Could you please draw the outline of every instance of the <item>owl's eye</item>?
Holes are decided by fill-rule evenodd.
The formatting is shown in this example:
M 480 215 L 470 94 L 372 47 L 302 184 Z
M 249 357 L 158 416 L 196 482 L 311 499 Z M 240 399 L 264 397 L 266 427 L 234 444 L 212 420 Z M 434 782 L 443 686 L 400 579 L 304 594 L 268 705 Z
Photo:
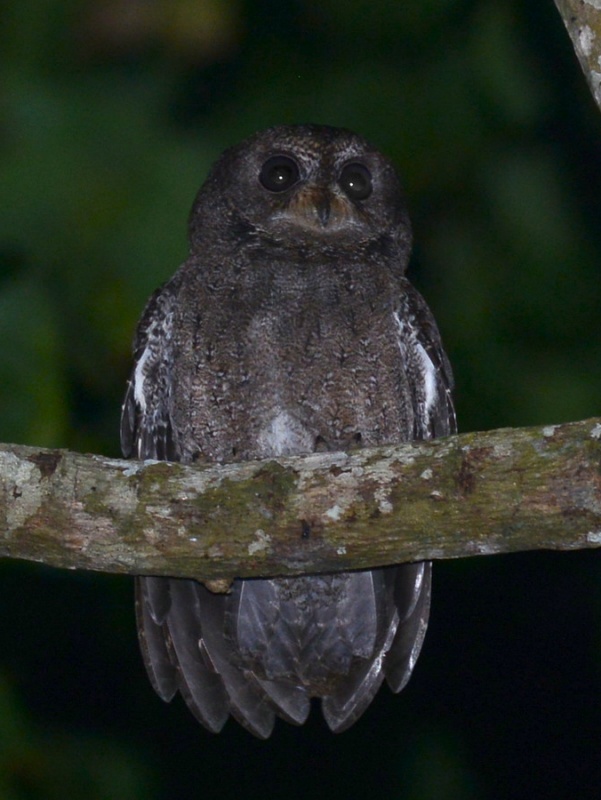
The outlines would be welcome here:
M 270 157 L 263 165 L 259 177 L 259 179 L 264 188 L 272 192 L 281 192 L 286 190 L 293 186 L 300 179 L 300 173 L 298 165 L 292 158 L 282 155 Z
M 371 172 L 365 166 L 359 163 L 346 164 L 342 171 L 338 183 L 351 200 L 366 200 L 371 194 L 373 189 Z

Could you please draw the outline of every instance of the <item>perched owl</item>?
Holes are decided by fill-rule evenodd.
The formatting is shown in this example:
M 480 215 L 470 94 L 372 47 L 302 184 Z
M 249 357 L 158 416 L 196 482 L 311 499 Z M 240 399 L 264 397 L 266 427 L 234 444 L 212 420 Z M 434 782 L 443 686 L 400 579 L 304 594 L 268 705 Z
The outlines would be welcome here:
M 135 342 L 135 361 L 123 406 L 121 434 L 124 456 L 187 462 L 229 462 L 428 439 L 455 432 L 451 370 L 433 317 L 421 296 L 405 278 L 412 234 L 400 182 L 390 162 L 362 138 L 348 131 L 322 125 L 272 127 L 223 153 L 196 197 L 189 221 L 190 255 L 173 277 L 152 296 L 140 321 Z M 179 690 L 195 717 L 212 732 L 219 732 L 230 714 L 257 737 L 268 738 L 277 716 L 297 725 L 306 721 L 312 697 L 320 698 L 324 717 L 333 732 L 347 729 L 365 710 L 384 679 L 398 693 L 409 679 L 423 641 L 429 612 L 431 564 L 417 563 L 368 571 L 289 578 L 236 580 L 229 595 L 215 594 L 194 580 L 159 577 L 137 577 L 137 621 L 142 654 L 153 687 L 167 702 Z

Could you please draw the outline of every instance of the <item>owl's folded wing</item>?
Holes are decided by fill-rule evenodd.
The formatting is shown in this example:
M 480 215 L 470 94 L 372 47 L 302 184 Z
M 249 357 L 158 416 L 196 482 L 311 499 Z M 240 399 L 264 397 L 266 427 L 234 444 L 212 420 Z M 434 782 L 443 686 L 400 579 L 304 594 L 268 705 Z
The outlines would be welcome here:
M 457 427 L 455 412 L 452 399 L 453 379 L 450 363 L 443 349 L 440 335 L 432 313 L 418 291 L 407 281 L 403 281 L 403 290 L 394 315 L 398 328 L 399 346 L 404 367 L 412 391 L 414 418 L 414 440 L 427 440 L 456 433 Z
M 139 323 L 134 344 L 134 365 L 129 378 L 121 416 L 121 448 L 125 457 L 177 461 L 180 456 L 174 438 L 169 412 L 169 404 L 171 388 L 171 334 L 176 287 L 173 280 L 153 293 Z

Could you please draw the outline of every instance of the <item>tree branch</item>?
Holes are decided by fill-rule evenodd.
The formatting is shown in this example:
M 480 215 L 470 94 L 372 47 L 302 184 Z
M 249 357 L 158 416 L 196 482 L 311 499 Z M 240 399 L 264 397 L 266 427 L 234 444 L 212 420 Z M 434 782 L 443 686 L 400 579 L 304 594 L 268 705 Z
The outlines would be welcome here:
M 377 566 L 411 560 L 436 559 L 537 549 L 581 549 L 601 546 L 601 419 L 561 425 L 465 434 L 433 442 L 224 465 L 189 466 L 162 462 L 136 462 L 14 445 L 0 447 L 0 555 L 64 567 L 133 574 L 160 574 L 214 581 L 243 577 L 310 573 Z
M 575 51 L 597 105 L 601 108 L 601 0 L 554 0 L 561 15 L 572 42 Z

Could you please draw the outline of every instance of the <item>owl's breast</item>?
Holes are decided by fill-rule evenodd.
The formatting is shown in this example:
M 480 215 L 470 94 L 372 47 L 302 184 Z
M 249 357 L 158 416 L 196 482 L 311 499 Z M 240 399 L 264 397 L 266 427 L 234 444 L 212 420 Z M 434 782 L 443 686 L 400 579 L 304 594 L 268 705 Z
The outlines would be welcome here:
M 296 306 L 267 303 L 257 308 L 240 307 L 235 314 L 216 307 L 199 321 L 193 336 L 185 336 L 186 351 L 179 354 L 181 379 L 187 385 L 179 392 L 178 429 L 185 430 L 186 459 L 230 461 L 327 450 L 338 450 L 359 445 L 376 445 L 410 438 L 412 427 L 412 407 L 398 342 L 398 326 L 389 307 L 369 308 L 361 304 L 325 307 L 306 298 Z

